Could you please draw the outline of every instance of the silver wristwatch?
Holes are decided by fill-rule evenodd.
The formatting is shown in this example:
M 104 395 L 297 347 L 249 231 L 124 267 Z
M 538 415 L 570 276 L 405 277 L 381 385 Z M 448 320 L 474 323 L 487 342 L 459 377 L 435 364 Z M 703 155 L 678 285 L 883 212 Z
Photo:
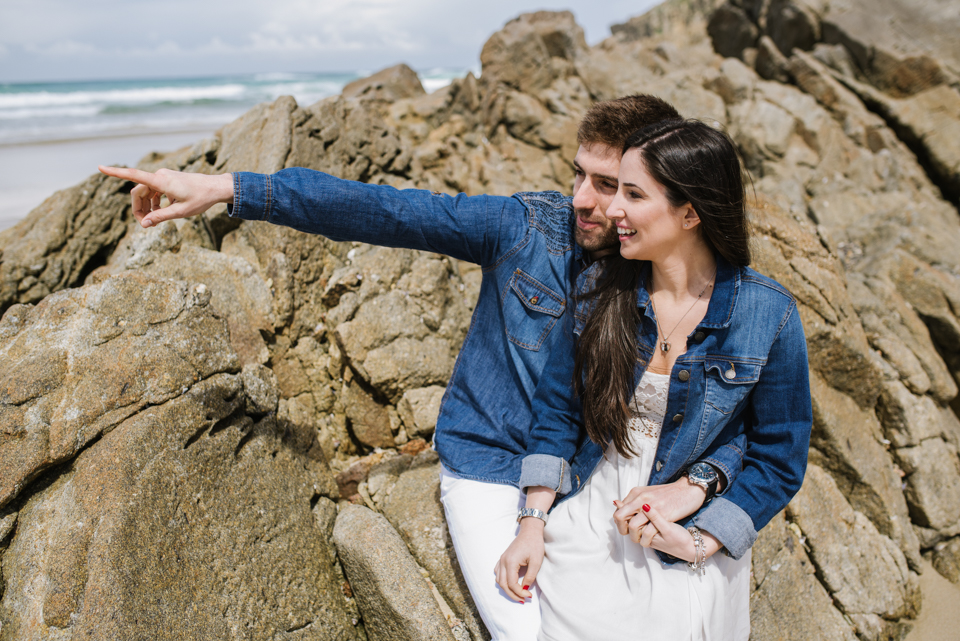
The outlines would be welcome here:
M 546 513 L 538 509 L 525 507 L 519 509 L 517 520 L 518 524 L 524 517 L 532 517 L 540 519 L 546 524 L 548 517 Z
M 719 483 L 719 475 L 715 469 L 709 464 L 703 462 L 699 462 L 690 466 L 685 473 L 689 481 L 703 488 L 706 494 L 705 502 L 711 500 L 716 493 Z

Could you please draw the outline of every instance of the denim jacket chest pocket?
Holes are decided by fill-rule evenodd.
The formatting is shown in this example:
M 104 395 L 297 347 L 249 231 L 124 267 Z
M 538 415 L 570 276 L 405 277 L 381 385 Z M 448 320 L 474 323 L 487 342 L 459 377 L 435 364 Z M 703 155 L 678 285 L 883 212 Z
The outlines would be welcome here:
M 508 281 L 501 295 L 506 334 L 510 341 L 520 347 L 528 350 L 537 351 L 565 311 L 566 305 L 563 297 L 536 279 L 517 268 Z
M 757 360 L 734 356 L 714 356 L 705 357 L 703 364 L 705 372 L 705 395 L 704 418 L 705 424 L 716 423 L 725 423 L 736 411 L 750 394 L 759 379 L 763 364 Z

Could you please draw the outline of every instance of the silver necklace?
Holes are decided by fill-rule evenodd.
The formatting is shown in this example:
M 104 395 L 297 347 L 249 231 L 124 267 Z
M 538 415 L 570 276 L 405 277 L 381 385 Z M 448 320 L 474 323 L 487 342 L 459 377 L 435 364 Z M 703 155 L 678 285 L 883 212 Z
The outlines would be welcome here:
M 669 339 L 686 316 L 690 312 L 713 282 L 716 276 L 716 270 L 714 275 L 707 283 L 701 291 L 697 298 L 687 311 L 683 314 L 670 333 L 665 335 L 659 321 L 659 315 L 657 312 L 652 291 L 650 295 L 651 306 L 652 305 L 659 334 L 662 337 L 660 341 L 660 348 L 664 355 L 668 352 L 671 346 Z M 651 291 L 652 289 L 652 276 L 651 278 Z

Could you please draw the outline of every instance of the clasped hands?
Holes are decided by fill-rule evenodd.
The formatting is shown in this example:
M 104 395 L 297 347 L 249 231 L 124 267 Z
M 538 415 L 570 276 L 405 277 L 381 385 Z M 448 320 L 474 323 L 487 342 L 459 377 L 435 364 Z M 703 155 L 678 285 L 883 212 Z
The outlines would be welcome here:
M 615 500 L 613 518 L 619 533 L 642 545 L 687 561 L 694 561 L 695 547 L 691 534 L 676 522 L 696 512 L 703 504 L 706 494 L 702 488 L 683 477 L 670 484 L 633 488 L 623 500 Z M 530 588 L 535 582 L 544 557 L 543 522 L 533 517 L 526 517 L 521 522 L 518 535 L 500 558 L 495 568 L 497 583 L 510 599 L 522 603 L 533 595 Z M 528 507 L 549 508 L 555 494 L 543 488 L 528 488 Z M 722 546 L 708 533 L 703 532 L 708 557 Z M 521 568 L 526 568 L 521 581 Z M 530 505 L 538 501 L 543 504 Z
M 628 537 L 635 543 L 687 560 L 692 560 L 693 547 L 692 538 L 685 528 L 675 522 L 695 513 L 702 505 L 707 493 L 700 486 L 690 483 L 685 476 L 672 483 L 663 485 L 634 487 L 623 500 L 615 500 L 613 518 L 619 533 Z

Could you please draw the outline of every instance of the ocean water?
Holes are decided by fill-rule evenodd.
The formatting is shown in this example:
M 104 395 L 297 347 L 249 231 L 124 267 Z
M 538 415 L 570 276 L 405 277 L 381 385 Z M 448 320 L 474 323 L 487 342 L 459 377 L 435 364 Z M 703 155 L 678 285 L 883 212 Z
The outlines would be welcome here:
M 358 71 L 347 73 L 288 74 L 286 73 L 179 79 L 0 84 L 0 146 L 109 137 L 214 130 L 240 116 L 255 104 L 273 100 L 282 95 L 291 95 L 304 106 L 340 92 L 345 84 L 368 74 Z M 425 90 L 431 92 L 464 75 L 464 70 L 433 69 L 420 74 Z
M 205 78 L 48 83 L 0 84 L 0 231 L 13 226 L 56 190 L 70 187 L 97 171 L 97 164 L 133 166 L 150 151 L 172 151 L 209 136 L 220 127 L 236 119 L 257 103 L 274 100 L 281 95 L 292 95 L 303 107 L 340 92 L 345 84 L 370 73 L 359 71 L 339 74 L 269 74 Z M 465 75 L 467 70 L 435 69 L 419 73 L 425 90 L 432 92 Z

